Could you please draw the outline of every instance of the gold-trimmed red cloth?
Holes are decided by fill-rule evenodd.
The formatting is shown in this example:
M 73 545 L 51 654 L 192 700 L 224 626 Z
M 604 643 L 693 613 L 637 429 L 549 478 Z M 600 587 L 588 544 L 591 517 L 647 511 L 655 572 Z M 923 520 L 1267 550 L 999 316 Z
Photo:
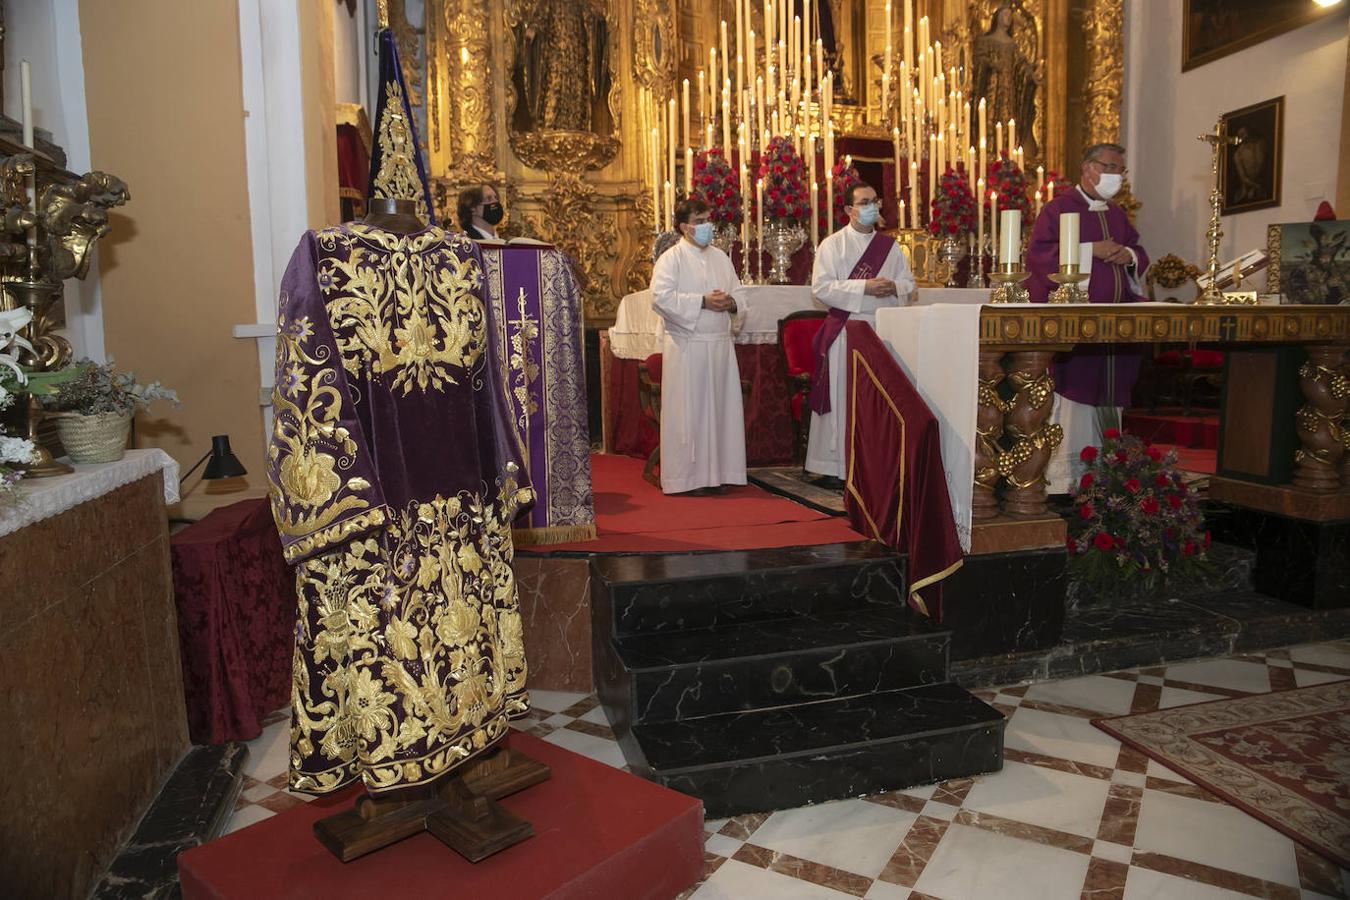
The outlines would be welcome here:
M 941 622 L 941 581 L 961 567 L 963 557 L 953 517 L 940 450 L 938 422 L 876 332 L 866 322 L 847 323 L 848 377 L 845 508 L 853 528 L 908 556 L 909 604 L 935 621 Z

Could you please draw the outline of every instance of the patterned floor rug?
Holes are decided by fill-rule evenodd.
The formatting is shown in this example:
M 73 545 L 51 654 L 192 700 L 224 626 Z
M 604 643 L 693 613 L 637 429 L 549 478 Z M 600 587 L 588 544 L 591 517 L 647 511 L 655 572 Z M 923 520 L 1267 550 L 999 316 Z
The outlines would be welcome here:
M 823 488 L 811 483 L 817 476 L 807 473 L 799 466 L 752 468 L 748 470 L 748 481 L 770 492 L 786 497 L 815 510 L 836 515 L 845 515 L 843 492 Z
M 1328 684 L 1172 708 L 1149 713 L 1093 720 L 1093 724 L 1345 868 L 1350 868 L 1350 680 Z

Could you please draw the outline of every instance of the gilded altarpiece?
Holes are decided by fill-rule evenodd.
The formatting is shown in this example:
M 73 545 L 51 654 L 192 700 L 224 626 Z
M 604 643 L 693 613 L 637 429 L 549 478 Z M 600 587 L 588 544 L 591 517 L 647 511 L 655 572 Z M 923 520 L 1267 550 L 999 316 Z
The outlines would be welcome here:
M 694 81 L 716 38 L 719 18 L 734 19 L 734 4 L 726 0 L 427 0 L 424 42 L 426 141 L 434 204 L 450 222 L 459 190 L 486 180 L 500 185 L 509 213 L 502 231 L 557 243 L 575 259 L 590 324 L 607 324 L 624 294 L 646 287 L 651 269 L 652 210 L 645 155 L 652 122 L 642 96 L 668 97 L 682 78 Z M 1015 116 L 1024 129 L 1027 168 L 1040 164 L 1073 177 L 1081 148 L 1092 142 L 1119 139 L 1123 49 L 1123 0 L 914 0 L 914 17 L 929 16 L 932 35 L 940 37 L 968 98 L 976 101 L 982 85 L 1003 117 Z M 828 55 L 841 81 L 832 121 L 839 136 L 885 137 L 894 123 L 880 107 L 885 0 L 821 0 L 838 20 L 837 45 Z M 892 2 L 895 41 L 900 41 L 899 2 Z M 759 4 L 751 4 L 753 21 L 759 18 Z

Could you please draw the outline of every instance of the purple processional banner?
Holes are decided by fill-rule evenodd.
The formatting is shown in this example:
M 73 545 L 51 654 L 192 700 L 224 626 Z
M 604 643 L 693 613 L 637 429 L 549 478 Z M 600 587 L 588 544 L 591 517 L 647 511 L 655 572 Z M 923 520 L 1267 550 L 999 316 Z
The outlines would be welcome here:
M 515 541 L 521 544 L 549 544 L 588 540 L 595 537 L 585 379 L 582 356 L 581 297 L 565 254 L 553 246 L 504 246 L 480 245 L 485 279 L 485 293 L 512 417 L 521 439 L 527 471 L 538 497 L 532 511 L 515 520 Z

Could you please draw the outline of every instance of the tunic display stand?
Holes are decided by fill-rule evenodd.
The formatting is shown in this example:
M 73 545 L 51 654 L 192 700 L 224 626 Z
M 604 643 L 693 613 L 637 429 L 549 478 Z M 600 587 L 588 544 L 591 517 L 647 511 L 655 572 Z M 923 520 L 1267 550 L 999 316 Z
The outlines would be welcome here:
M 502 808 L 495 801 L 549 779 L 549 767 L 517 751 L 500 748 L 489 755 L 432 782 L 395 791 L 387 795 L 362 795 L 348 810 L 314 822 L 315 837 L 344 863 L 426 831 L 471 862 L 477 862 L 533 835 L 532 824 Z

